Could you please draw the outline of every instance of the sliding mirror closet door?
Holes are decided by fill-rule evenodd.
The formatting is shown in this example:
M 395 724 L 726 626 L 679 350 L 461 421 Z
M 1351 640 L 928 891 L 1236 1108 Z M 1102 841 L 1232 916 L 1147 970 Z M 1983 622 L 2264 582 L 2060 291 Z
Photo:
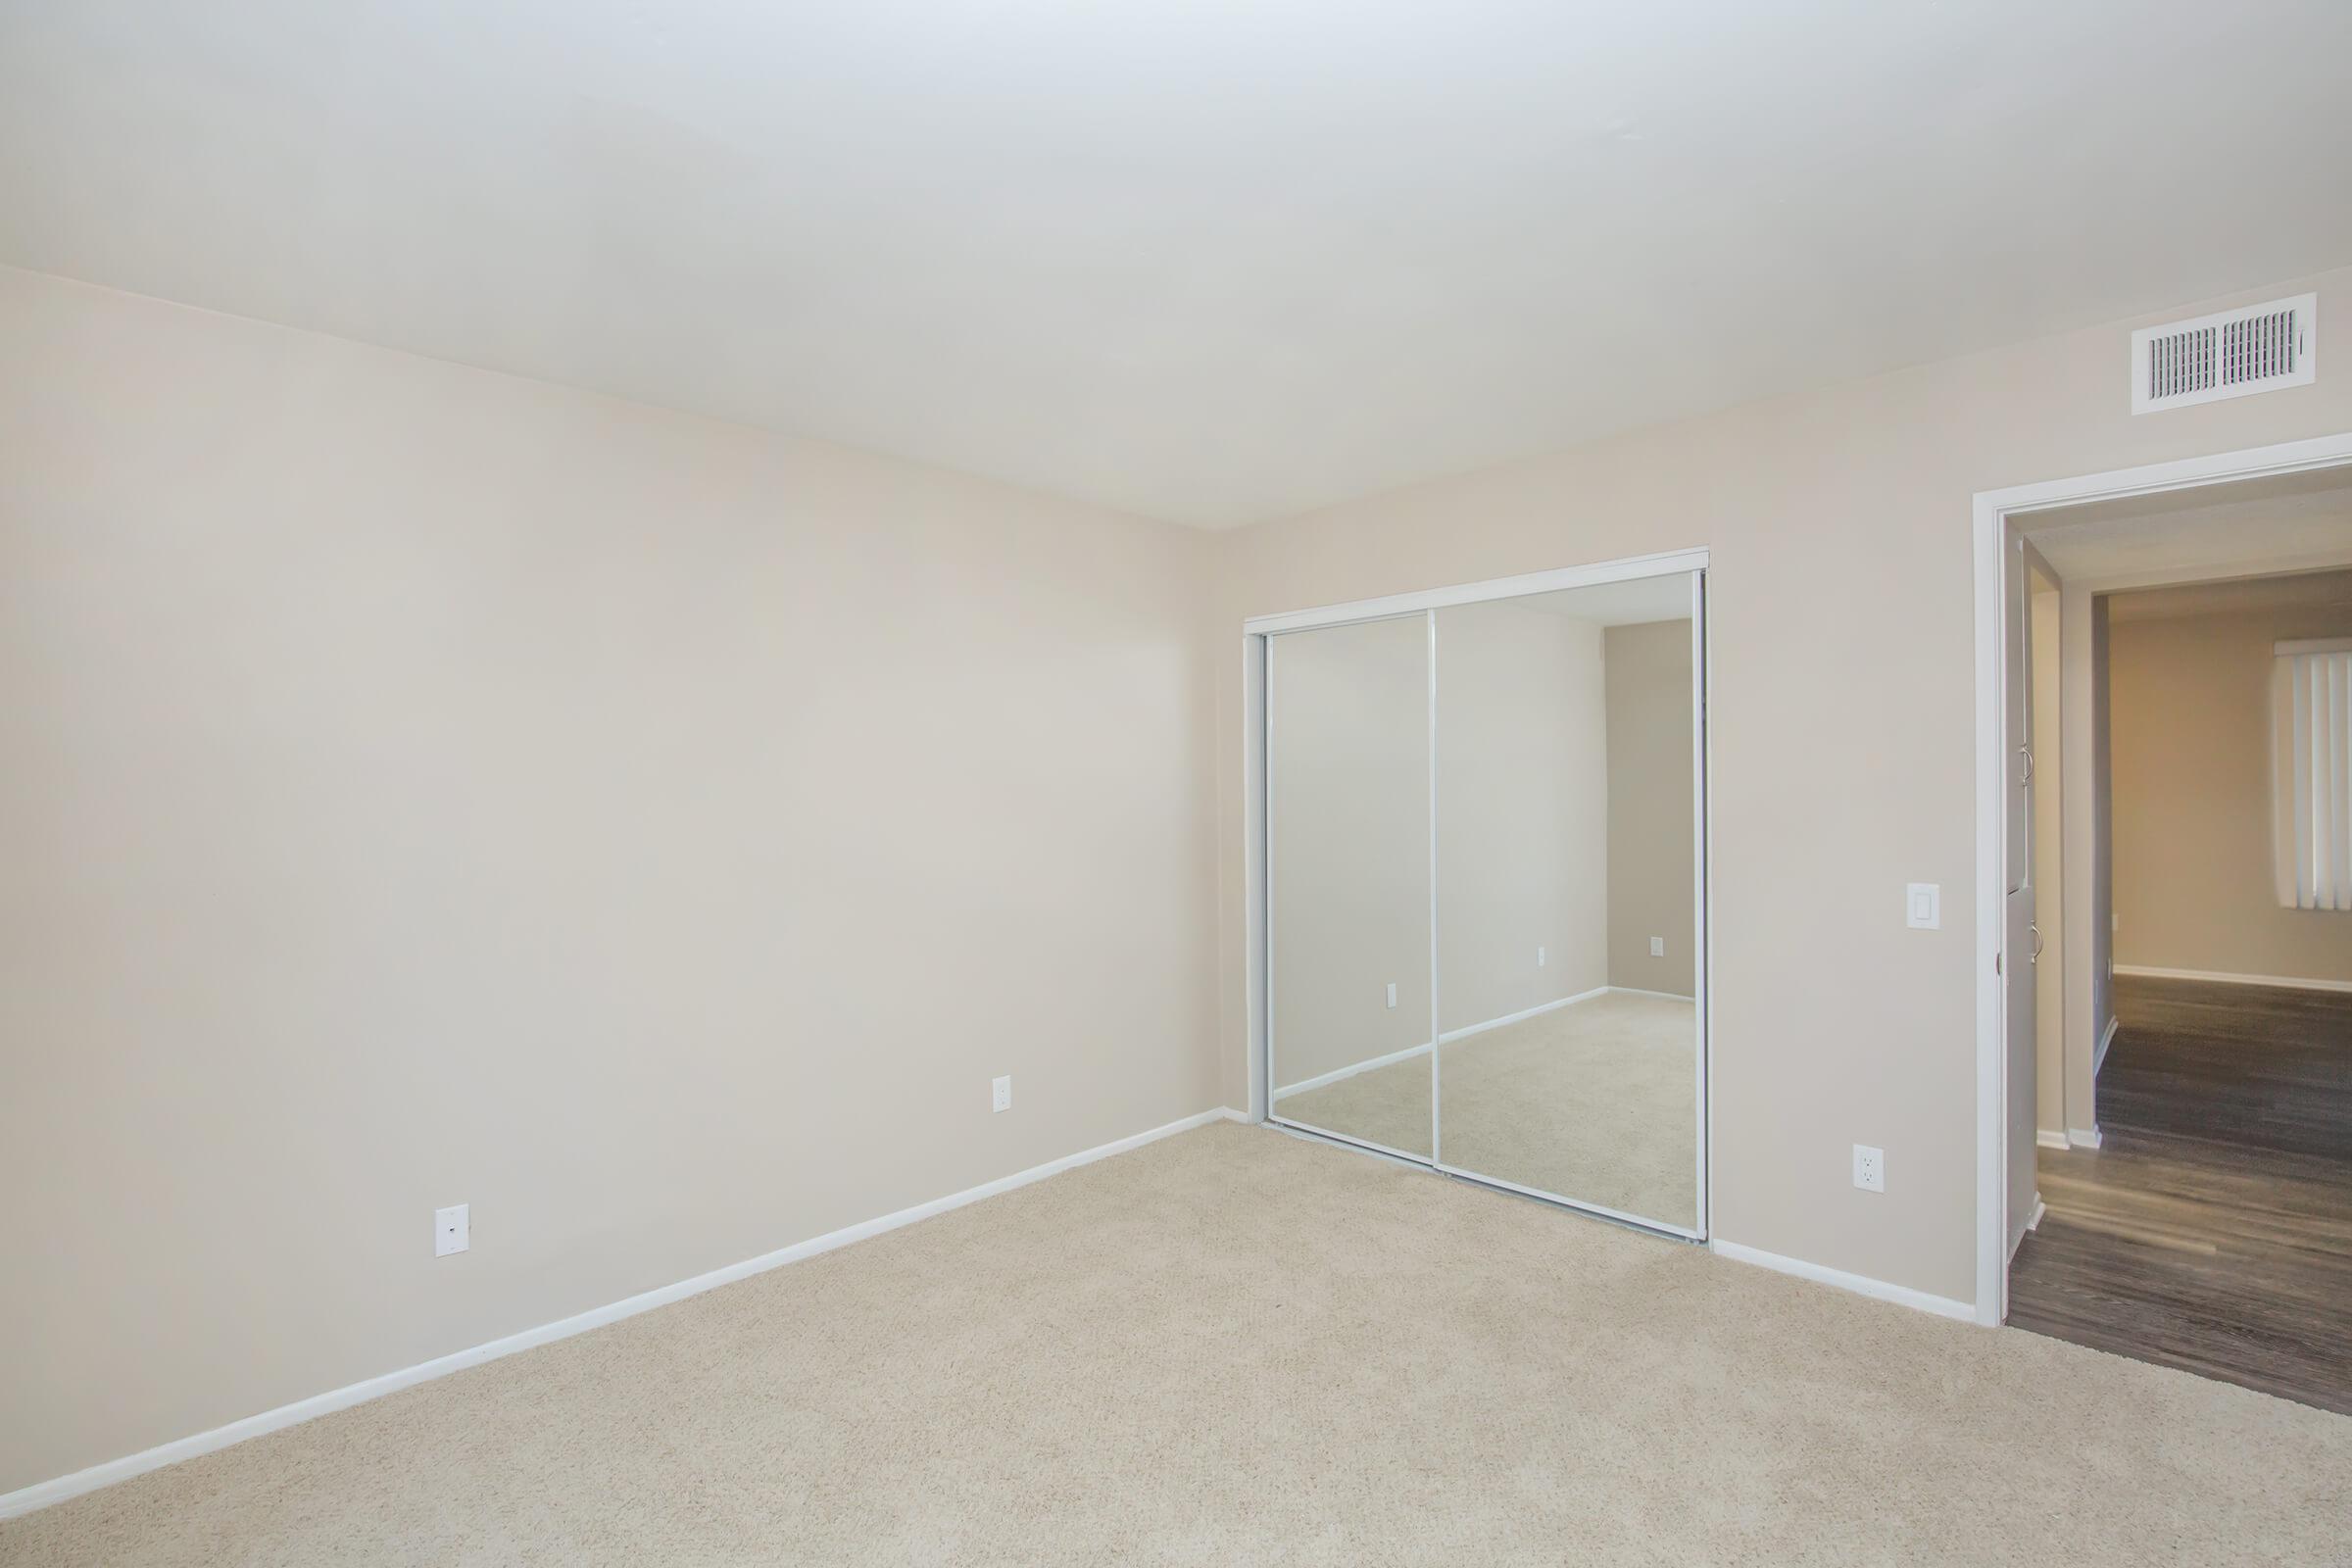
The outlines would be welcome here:
M 1431 706 L 1428 617 L 1418 614 L 1274 635 L 1268 642 L 1267 762 L 1270 1109 L 1275 1119 L 1425 1160 L 1435 1157 L 1432 1040 Z
M 1435 612 L 1439 1162 L 1446 1169 L 1688 1234 L 1700 1230 L 1702 896 L 1698 867 L 1697 573 L 1685 572 L 1444 608 Z

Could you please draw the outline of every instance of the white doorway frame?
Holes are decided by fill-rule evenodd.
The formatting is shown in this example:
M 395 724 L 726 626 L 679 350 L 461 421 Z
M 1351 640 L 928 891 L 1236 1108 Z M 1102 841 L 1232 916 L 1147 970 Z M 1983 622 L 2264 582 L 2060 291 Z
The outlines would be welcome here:
M 1268 1070 L 1273 980 L 1270 907 L 1272 852 L 1266 817 L 1267 753 L 1273 714 L 1267 677 L 1271 639 L 1284 633 L 1418 614 L 1457 606 L 1642 578 L 1693 573 L 1695 857 L 1693 876 L 1701 950 L 1693 989 L 1699 1032 L 1695 1159 L 1699 1211 L 1691 1228 L 1637 1216 L 1446 1165 L 1435 1148 L 1426 1159 L 1316 1128 L 1301 1134 L 1348 1145 L 1436 1173 L 1530 1197 L 1644 1231 L 1707 1243 L 1712 1212 L 1712 1026 L 1713 900 L 1709 897 L 1711 733 L 1706 708 L 1712 688 L 1712 640 L 1707 631 L 1712 589 L 1707 549 L 1693 548 L 1248 618 L 1244 623 L 1245 972 L 1250 1120 L 1275 1126 Z M 1437 1039 L 1435 880 L 1432 876 L 1432 1039 Z M 1435 749 L 1431 756 L 1432 852 L 1435 856 Z M 1433 1049 L 1433 1106 L 1438 1052 Z
M 1978 1130 L 1976 1317 L 1981 1324 L 1996 1326 L 2006 1317 L 2008 1279 L 2004 1243 L 2007 1227 L 2005 1006 L 2000 966 L 2003 962 L 2007 787 L 2004 542 L 2011 515 L 2070 505 L 2120 499 L 2352 465 L 2352 432 L 1976 493 L 1974 501 L 1977 763 L 1976 988 Z

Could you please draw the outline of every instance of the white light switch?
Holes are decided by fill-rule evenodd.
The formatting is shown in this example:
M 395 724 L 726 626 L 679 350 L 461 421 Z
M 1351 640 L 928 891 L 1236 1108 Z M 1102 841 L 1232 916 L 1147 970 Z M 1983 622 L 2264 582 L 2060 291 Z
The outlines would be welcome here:
M 1652 936 L 1649 942 L 1650 956 L 1662 958 L 1665 955 L 1665 941 L 1663 937 Z
M 1389 982 L 1386 988 L 1386 1005 L 1390 1008 L 1395 1008 L 1397 1004 L 1397 985 L 1394 982 Z
M 461 1204 L 435 1210 L 435 1256 L 441 1256 L 467 1250 L 469 1247 L 469 1204 Z
M 1917 929 L 1939 929 L 1939 884 L 1908 884 L 1907 889 L 1907 926 Z
M 1544 966 L 1546 959 L 1544 947 L 1539 946 L 1537 950 L 1536 958 L 1539 966 Z
M 999 1112 L 1007 1111 L 1012 1105 L 1012 1078 L 1008 1075 L 996 1077 L 993 1081 L 993 1110 Z

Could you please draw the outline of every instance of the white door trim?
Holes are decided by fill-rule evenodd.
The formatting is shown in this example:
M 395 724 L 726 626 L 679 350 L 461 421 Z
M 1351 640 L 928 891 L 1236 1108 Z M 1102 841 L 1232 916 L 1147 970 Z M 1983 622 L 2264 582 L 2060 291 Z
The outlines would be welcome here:
M 2080 503 L 2151 495 L 2215 483 L 2285 474 L 2352 464 L 2352 432 L 1982 492 L 1973 498 L 1975 584 L 1977 761 L 1976 987 L 1978 1129 L 1976 1319 L 1989 1326 L 2002 1321 L 2006 1292 L 2006 1072 L 2001 974 L 2006 854 L 2003 539 L 2009 517 L 2016 514 Z

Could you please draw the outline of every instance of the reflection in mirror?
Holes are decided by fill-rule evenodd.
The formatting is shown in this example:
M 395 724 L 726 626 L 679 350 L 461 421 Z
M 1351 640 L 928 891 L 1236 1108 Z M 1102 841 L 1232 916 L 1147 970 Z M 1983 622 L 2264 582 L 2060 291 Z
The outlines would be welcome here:
M 1268 798 L 1271 1110 L 1275 1117 L 1427 1159 L 1433 1155 L 1428 622 L 1419 615 L 1282 634 L 1268 642 Z
M 1696 1229 L 1699 1052 L 1696 964 L 1692 578 L 1680 574 L 1448 608 L 1436 612 L 1440 1159 L 1446 1167 L 1657 1223 Z

